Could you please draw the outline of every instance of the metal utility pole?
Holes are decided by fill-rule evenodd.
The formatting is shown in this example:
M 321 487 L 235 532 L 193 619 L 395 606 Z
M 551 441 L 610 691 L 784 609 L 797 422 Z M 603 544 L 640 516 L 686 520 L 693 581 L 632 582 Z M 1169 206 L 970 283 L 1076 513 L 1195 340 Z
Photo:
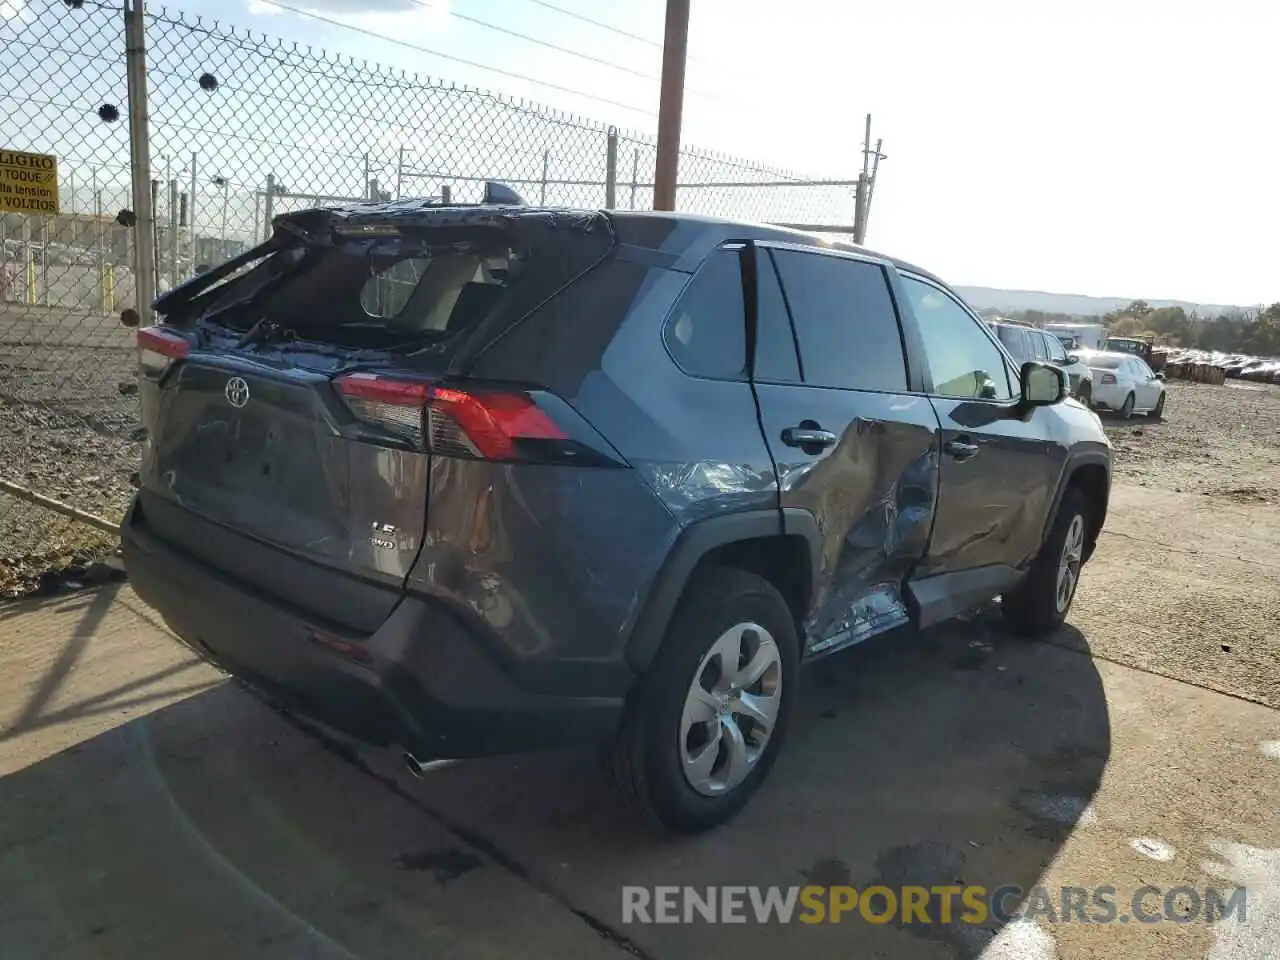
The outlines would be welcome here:
M 667 0 L 664 39 L 655 172 L 654 210 L 675 210 L 685 77 L 690 0 Z
M 154 235 L 155 228 L 149 146 L 149 126 L 145 53 L 145 28 L 143 0 L 125 0 L 125 27 L 130 145 L 132 164 L 132 192 L 135 222 L 133 227 L 137 308 L 141 325 L 146 326 L 152 323 L 152 303 L 155 298 L 156 274 Z

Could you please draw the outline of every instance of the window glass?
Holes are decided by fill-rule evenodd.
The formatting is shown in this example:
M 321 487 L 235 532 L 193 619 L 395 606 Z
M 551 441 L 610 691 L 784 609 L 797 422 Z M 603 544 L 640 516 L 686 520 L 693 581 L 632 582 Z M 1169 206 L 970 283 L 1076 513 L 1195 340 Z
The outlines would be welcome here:
M 905 275 L 903 280 L 906 293 L 919 326 L 936 394 L 943 397 L 1007 400 L 1013 397 L 1005 361 L 997 348 L 985 334 L 980 325 L 957 301 L 934 286 Z
M 1051 335 L 1045 335 L 1045 340 L 1048 351 L 1048 358 L 1056 362 L 1065 363 L 1069 360 L 1063 343 L 1056 337 Z
M 399 260 L 372 276 L 362 288 L 360 296 L 361 304 L 369 316 L 377 318 L 396 318 L 405 310 L 410 296 L 421 281 L 431 263 L 430 259 L 425 257 L 412 257 Z
M 1154 377 L 1154 373 L 1146 362 L 1140 358 L 1133 360 L 1135 371 L 1140 378 L 1144 380 L 1149 380 Z
M 766 249 L 756 248 L 756 254 L 758 327 L 755 369 L 755 379 L 767 382 L 798 383 L 801 379 L 797 356 L 795 338 L 772 257 Z
M 1031 351 L 1029 359 L 1040 360 L 1047 360 L 1047 353 L 1043 338 L 1038 331 L 1032 330 L 1025 330 L 1024 333 L 1030 344 Z
M 822 254 L 772 250 L 796 332 L 805 383 L 819 386 L 890 392 L 906 391 L 906 369 L 897 319 L 883 268 L 875 264 Z
M 665 329 L 665 341 L 675 360 L 684 370 L 692 375 L 720 379 L 742 379 L 745 372 L 745 312 L 738 250 L 724 248 L 714 252 L 683 292 Z

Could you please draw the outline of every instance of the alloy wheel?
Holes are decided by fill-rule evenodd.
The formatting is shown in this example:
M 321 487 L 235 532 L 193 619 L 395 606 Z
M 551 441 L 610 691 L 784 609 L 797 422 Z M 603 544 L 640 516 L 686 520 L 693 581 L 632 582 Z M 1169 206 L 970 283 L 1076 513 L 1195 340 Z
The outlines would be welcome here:
M 681 764 L 688 784 L 701 795 L 715 796 L 730 792 L 747 778 L 764 752 L 775 728 L 782 697 L 782 658 L 772 635 L 758 623 L 744 622 L 729 628 L 717 639 L 699 663 L 685 700 L 679 731 Z
M 1065 612 L 1071 603 L 1079 578 L 1082 560 L 1084 539 L 1084 519 L 1080 514 L 1076 514 L 1069 525 L 1062 550 L 1056 584 L 1055 600 L 1057 612 L 1061 614 Z

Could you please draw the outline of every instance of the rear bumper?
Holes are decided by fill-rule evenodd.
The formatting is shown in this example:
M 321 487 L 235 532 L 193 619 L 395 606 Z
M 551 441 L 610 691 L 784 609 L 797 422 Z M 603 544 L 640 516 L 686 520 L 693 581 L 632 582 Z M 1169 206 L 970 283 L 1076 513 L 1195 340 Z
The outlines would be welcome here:
M 407 595 L 372 635 L 355 635 L 259 592 L 175 548 L 148 529 L 135 502 L 121 528 L 125 563 L 135 591 L 195 653 L 289 708 L 366 743 L 405 748 L 422 760 L 475 756 L 601 742 L 614 732 L 624 704 L 620 697 L 564 697 L 532 693 L 519 687 L 460 621 L 435 602 Z

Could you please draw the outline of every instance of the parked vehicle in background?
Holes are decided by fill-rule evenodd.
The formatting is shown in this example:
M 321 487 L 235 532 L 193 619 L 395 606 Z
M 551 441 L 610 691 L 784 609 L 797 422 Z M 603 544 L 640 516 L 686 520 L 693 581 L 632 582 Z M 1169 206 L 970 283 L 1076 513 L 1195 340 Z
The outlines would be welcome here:
M 1154 340 L 1150 338 L 1134 337 L 1108 337 L 1102 348 L 1103 352 L 1125 353 L 1140 357 L 1148 366 L 1152 366 L 1154 346 Z
M 1153 371 L 1142 358 L 1125 353 L 1096 352 L 1080 355 L 1091 369 L 1093 376 L 1093 405 L 1116 412 L 1125 420 L 1135 414 L 1147 414 L 1157 419 L 1163 416 L 1166 392 L 1164 375 Z
M 1060 323 L 1046 323 L 1043 329 L 1048 333 L 1060 339 L 1066 337 L 1072 339 L 1075 349 L 1083 349 L 1096 350 L 1101 349 L 1107 337 L 1107 330 L 1104 324 L 1094 323 L 1064 324 Z
M 987 321 L 989 326 L 1013 359 L 1020 364 L 1032 360 L 1048 362 L 1061 369 L 1068 375 L 1069 393 L 1089 405 L 1092 394 L 1092 374 L 1088 367 L 1066 349 L 1057 337 L 1033 326 L 1002 321 Z
M 1111 448 L 1096 416 L 1065 398 L 1066 376 L 1046 363 L 1013 364 L 977 316 L 939 279 L 902 261 L 787 230 L 676 214 L 400 202 L 282 214 L 268 242 L 159 299 L 160 325 L 138 331 L 142 412 L 147 431 L 138 492 L 121 530 L 132 586 L 197 653 L 306 715 L 366 741 L 402 749 L 408 764 L 569 744 L 606 743 L 621 793 L 672 829 L 701 830 L 729 818 L 748 801 L 777 757 L 798 697 L 800 664 L 903 625 L 931 626 L 998 596 L 1015 631 L 1043 635 L 1064 620 L 1107 515 Z

